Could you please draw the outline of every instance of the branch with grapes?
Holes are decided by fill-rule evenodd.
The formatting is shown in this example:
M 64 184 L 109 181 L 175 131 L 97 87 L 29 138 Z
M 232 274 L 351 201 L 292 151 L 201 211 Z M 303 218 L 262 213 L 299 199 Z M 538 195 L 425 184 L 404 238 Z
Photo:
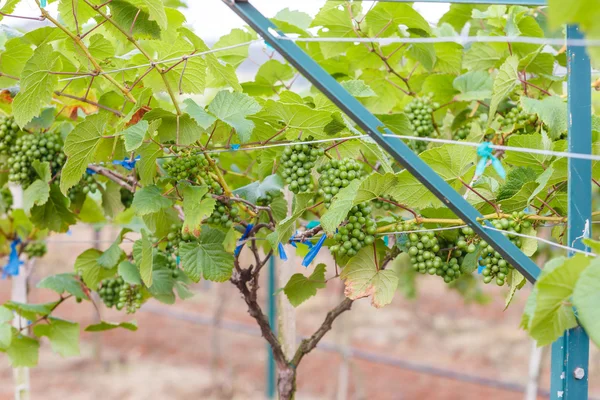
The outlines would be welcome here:
M 284 400 L 295 396 L 297 368 L 354 302 L 367 297 L 375 308 L 391 304 L 406 270 L 443 281 L 467 297 L 464 287 L 477 288 L 478 282 L 506 287 L 506 306 L 526 283 L 525 277 L 430 192 L 362 132 L 329 99 L 316 91 L 291 91 L 298 75 L 294 68 L 269 54 L 251 81 L 239 82 L 237 72 L 258 37 L 248 29 L 236 29 L 209 48 L 185 23 L 184 13 L 168 2 L 157 6 L 134 0 L 80 0 L 75 8 L 71 1 L 60 0 L 57 14 L 41 7 L 39 19 L 53 24 L 5 39 L 0 55 L 1 108 L 0 155 L 2 182 L 23 188 L 25 201 L 22 209 L 13 208 L 9 192 L 3 188 L 0 251 L 9 258 L 12 244 L 21 239 L 19 250 L 34 258 L 44 256 L 43 238 L 68 231 L 75 223 L 104 223 L 123 227 L 119 235 L 104 252 L 92 247 L 78 256 L 72 272 L 46 277 L 37 287 L 57 292 L 56 302 L 32 306 L 9 302 L 0 307 L 0 351 L 7 352 L 14 366 L 34 366 L 41 337 L 62 341 L 56 351 L 65 356 L 79 353 L 80 324 L 54 317 L 53 312 L 69 301 L 91 301 L 96 291 L 104 306 L 134 315 L 150 299 L 168 304 L 192 296 L 191 286 L 202 279 L 234 285 L 273 351 L 278 373 L 278 391 Z M 560 52 L 549 52 L 547 47 L 522 43 L 502 47 L 478 42 L 467 48 L 455 43 L 386 45 L 382 44 L 299 43 L 394 133 L 405 137 L 412 150 L 483 215 L 480 222 L 503 232 L 530 258 L 543 251 L 558 257 L 553 247 L 538 245 L 537 235 L 551 236 L 554 243 L 566 246 L 568 160 L 554 155 L 505 150 L 496 154 L 506 172 L 506 178 L 490 167 L 476 177 L 477 149 L 463 143 L 485 141 L 517 148 L 566 151 L 567 117 L 561 80 L 553 76 L 554 66 L 564 62 Z M 518 6 L 469 10 L 470 18 L 458 17 L 454 5 L 434 28 L 408 4 L 381 3 L 363 8 L 359 2 L 327 2 L 314 18 L 290 10 L 276 15 L 274 22 L 301 36 L 311 36 L 317 28 L 319 36 L 374 38 L 443 36 L 460 32 L 467 23 L 481 36 L 504 36 L 509 25 L 541 29 L 538 10 Z M 260 304 L 260 275 L 271 258 L 310 249 L 312 255 L 282 289 L 292 305 L 298 307 L 338 278 L 344 284 L 346 299 L 329 311 L 313 335 L 301 342 L 293 356 L 287 357 Z M 570 306 L 576 303 L 582 324 L 596 317 L 584 282 L 575 274 L 564 307 L 546 307 L 557 297 L 536 287 L 522 324 L 540 344 L 547 344 L 577 322 Z M 595 275 L 596 258 L 580 255 L 571 259 L 555 257 L 540 279 L 550 283 L 575 262 L 581 274 Z M 89 331 L 138 328 L 131 322 L 102 322 L 84 328 Z M 33 322 L 20 330 L 8 326 L 14 312 Z M 593 161 L 593 182 L 597 197 L 600 163 Z M 8 2 L 0 15 L 11 16 L 15 2 Z M 588 240 L 589 254 L 599 254 L 598 244 Z M 8 351 L 26 345 L 35 355 Z M 430 143 L 429 138 L 455 140 L 455 144 Z M 594 152 L 600 153 L 600 135 L 594 133 Z

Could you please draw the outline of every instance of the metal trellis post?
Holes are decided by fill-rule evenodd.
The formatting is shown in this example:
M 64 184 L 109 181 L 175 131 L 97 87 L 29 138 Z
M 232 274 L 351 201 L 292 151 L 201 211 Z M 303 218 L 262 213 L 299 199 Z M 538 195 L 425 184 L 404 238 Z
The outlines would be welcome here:
M 583 329 L 579 326 L 568 331 L 552 345 L 551 400 L 588 400 L 588 388 L 589 338 Z M 584 47 L 569 46 L 567 50 L 568 62 L 568 118 L 569 124 L 568 151 L 587 154 L 592 153 L 591 116 L 591 67 L 589 58 Z M 591 169 L 591 160 L 568 159 L 568 192 L 569 196 L 568 209 L 568 244 L 575 248 L 585 250 L 586 246 L 582 243 L 581 238 L 590 234 L 592 206 Z M 572 39 L 584 38 L 576 26 L 567 26 L 567 38 Z

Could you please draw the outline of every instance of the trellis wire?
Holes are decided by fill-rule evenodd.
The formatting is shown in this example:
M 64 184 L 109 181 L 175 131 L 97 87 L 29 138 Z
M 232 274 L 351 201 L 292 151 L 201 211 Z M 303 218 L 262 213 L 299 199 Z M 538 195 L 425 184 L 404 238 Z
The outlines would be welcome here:
M 105 75 L 127 71 L 147 67 L 152 67 L 158 64 L 162 64 L 174 62 L 180 62 L 192 58 L 223 51 L 251 45 L 263 41 L 262 39 L 256 39 L 254 40 L 220 48 L 212 49 L 205 51 L 188 55 L 152 62 L 135 66 L 126 67 L 118 69 L 103 71 L 97 74 L 83 75 L 79 75 L 72 77 L 59 79 L 59 81 L 71 81 L 79 79 L 89 78 L 98 75 Z M 77 74 L 81 72 L 73 72 Z

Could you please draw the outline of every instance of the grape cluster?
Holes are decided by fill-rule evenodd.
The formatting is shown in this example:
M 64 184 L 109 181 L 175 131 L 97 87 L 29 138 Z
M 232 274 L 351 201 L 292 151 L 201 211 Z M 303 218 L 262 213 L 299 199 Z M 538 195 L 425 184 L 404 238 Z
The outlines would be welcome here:
M 471 122 L 467 122 L 464 124 L 456 130 L 453 136 L 453 140 L 462 140 L 466 139 L 469 135 L 471 131 L 472 124 Z
M 283 168 L 281 174 L 285 181 L 289 186 L 290 191 L 294 193 L 305 192 L 312 190 L 314 186 L 312 181 L 311 172 L 318 158 L 324 154 L 324 150 L 313 145 L 309 144 L 298 144 L 286 147 L 281 158 L 281 164 Z M 308 140 L 314 140 L 310 136 Z
M 501 123 L 502 127 L 509 127 L 513 125 L 516 127 L 515 133 L 520 134 L 526 134 L 535 132 L 536 123 L 538 119 L 536 114 L 529 114 L 524 111 L 520 105 L 519 105 L 509 110 L 505 116 L 499 116 L 497 120 Z
M 126 283 L 121 276 L 116 278 L 110 278 L 102 280 L 98 287 L 98 292 L 105 305 L 109 308 L 116 307 L 117 310 L 125 309 L 128 314 L 133 314 L 141 307 L 142 297 L 143 297 L 139 286 Z
M 57 173 L 65 162 L 66 157 L 62 150 L 62 141 L 59 135 L 55 134 L 46 134 L 42 135 L 32 134 L 27 134 L 18 138 L 10 149 L 10 156 L 8 159 L 10 169 L 9 176 L 9 180 L 20 184 L 24 187 L 28 187 L 38 176 L 31 164 L 36 160 L 49 163 L 53 175 Z
M 376 222 L 371 216 L 371 207 L 366 203 L 362 203 L 352 208 L 348 215 L 347 224 L 339 227 L 337 233 L 333 236 L 337 243 L 329 248 L 333 254 L 352 257 L 363 247 L 371 244 L 375 241 L 376 226 Z
M 124 188 L 120 188 L 121 203 L 126 207 L 124 208 L 130 208 L 133 202 L 133 194 L 131 191 Z
M 325 204 L 328 208 L 331 203 L 332 198 L 343 188 L 348 186 L 350 182 L 361 177 L 364 172 L 360 163 L 353 159 L 345 158 L 341 160 L 331 160 L 317 169 L 317 171 L 321 174 L 319 178 L 319 190 L 318 192 L 324 199 Z
M 182 233 L 183 224 L 172 224 L 169 232 L 166 237 L 167 241 L 165 249 L 167 253 L 172 254 L 176 256 L 179 254 L 178 249 L 181 242 L 189 242 L 197 239 L 192 235 L 188 233 Z
M 165 254 L 167 260 L 168 266 L 172 273 L 172 277 L 175 279 L 179 277 L 179 271 L 177 267 L 177 260 L 174 258 L 169 254 Z
M 3 187 L 0 191 L 0 195 L 2 198 L 3 203 L 7 211 L 11 209 L 13 204 L 13 197 L 11 192 L 8 187 Z
M 260 197 L 256 200 L 256 204 L 259 206 L 267 206 L 271 204 L 273 200 L 273 196 L 271 194 L 267 193 L 266 194 Z
M 213 225 L 221 226 L 225 228 L 229 228 L 235 223 L 240 221 L 239 212 L 238 208 L 224 202 L 218 201 L 217 200 L 217 204 L 211 216 L 207 218 L 206 222 Z
M 484 283 L 488 284 L 494 281 L 498 286 L 502 286 L 506 283 L 506 278 L 513 267 L 507 263 L 507 261 L 484 240 L 481 240 L 479 244 L 482 250 L 479 265 L 484 268 L 481 271 Z M 518 213 L 514 212 L 511 218 L 504 218 L 492 221 L 492 223 L 496 229 L 504 230 L 508 232 L 507 236 L 519 249 L 522 245 L 521 239 L 513 233 L 519 233 L 523 228 L 527 229 L 531 226 L 531 222 L 522 219 L 526 215 L 522 212 Z
M 206 157 L 203 154 L 197 153 L 195 154 L 181 154 L 177 157 L 168 159 L 163 165 L 163 167 L 169 176 L 176 180 L 184 180 L 208 186 L 213 194 L 223 194 L 223 189 L 216 179 L 214 179 L 210 172 L 210 165 Z
M 24 253 L 28 256 L 29 259 L 36 257 L 40 258 L 44 256 L 47 252 L 47 247 L 45 243 L 40 241 L 36 242 L 30 242 L 26 245 L 24 249 Z
M 12 117 L 0 116 L 0 154 L 8 154 L 9 149 L 12 147 L 17 138 L 19 134 L 20 130 L 17 124 Z
M 376 209 L 381 209 L 384 211 L 389 211 L 395 209 L 396 207 L 392 204 L 388 202 L 384 201 L 380 198 L 378 198 L 373 200 L 373 203 Z M 383 199 L 393 201 L 393 199 L 389 196 L 382 196 Z
M 437 275 L 443 278 L 444 282 L 449 283 L 459 278 L 462 272 L 461 267 L 465 255 L 475 251 L 476 247 L 473 243 L 473 230 L 470 228 L 462 228 L 461 233 L 457 239 L 451 240 L 441 235 L 436 235 L 433 231 L 414 232 L 408 233 L 408 252 L 413 269 L 423 274 Z M 406 223 L 402 222 L 395 228 L 399 231 L 413 231 L 418 229 L 413 223 Z
M 99 187 L 98 184 L 93 176 L 89 174 L 86 174 L 79 183 L 69 190 L 69 197 L 72 202 L 76 200 L 78 197 L 83 196 L 83 197 L 90 193 L 95 194 Z
M 415 99 L 404 108 L 404 110 L 410 121 L 417 135 L 421 137 L 432 137 L 436 134 L 432 112 L 441 106 L 437 103 L 433 103 L 430 96 Z M 413 150 L 419 153 L 426 150 L 428 143 L 424 141 L 412 141 L 411 146 Z

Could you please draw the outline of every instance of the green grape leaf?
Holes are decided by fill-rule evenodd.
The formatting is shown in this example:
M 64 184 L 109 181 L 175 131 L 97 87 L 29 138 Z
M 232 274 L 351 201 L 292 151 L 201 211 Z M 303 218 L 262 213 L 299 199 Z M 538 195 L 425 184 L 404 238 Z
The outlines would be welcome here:
M 379 197 L 389 194 L 397 183 L 396 175 L 392 173 L 388 173 L 384 175 L 375 173 L 370 175 L 360 183 L 354 199 L 354 205 L 361 203 L 370 201 Z
M 118 134 L 123 136 L 125 141 L 125 148 L 127 152 L 131 152 L 138 149 L 142 144 L 147 131 L 148 131 L 149 124 L 146 120 L 142 120 L 136 124 L 129 127 L 123 131 Z
M 12 321 L 14 317 L 12 311 L 7 308 L 3 306 L 0 306 L 0 324 L 3 324 Z
M 246 118 L 249 116 L 257 113 L 262 109 L 258 102 L 246 94 L 226 91 L 220 91 L 209 105 L 208 110 L 221 121 L 235 129 L 241 142 L 244 143 L 249 140 L 254 128 L 254 123 Z
M 273 86 L 286 82 L 294 77 L 294 69 L 290 66 L 274 59 L 271 59 L 261 65 L 255 76 L 255 81 L 257 84 L 267 86 L 271 91 Z
M 532 168 L 536 173 L 540 174 L 550 163 L 553 157 L 552 155 L 536 154 L 527 152 L 507 151 L 505 161 L 507 163 L 516 166 L 523 166 Z M 514 135 L 509 138 L 507 146 L 511 147 L 528 148 L 547 151 L 552 150 L 552 142 L 545 133 L 526 135 Z
M 508 280 L 510 288 L 509 292 L 506 296 L 505 303 L 505 310 L 507 309 L 512 301 L 517 290 L 519 290 L 526 282 L 526 278 L 517 270 L 513 268 L 509 271 Z
M 50 185 L 42 180 L 36 180 L 28 187 L 24 190 L 23 195 L 23 209 L 28 213 L 33 206 L 43 206 L 48 200 L 50 196 Z
M 88 249 L 78 256 L 75 262 L 74 268 L 76 273 L 81 273 L 83 280 L 88 287 L 94 290 L 97 289 L 99 284 L 103 279 L 112 277 L 115 273 L 115 269 L 107 269 L 98 264 L 97 260 L 102 254 L 102 252 L 96 249 Z
M 350 80 L 348 81 L 343 81 L 341 84 L 351 95 L 357 98 L 373 97 L 377 94 L 367 85 L 366 85 L 364 81 L 360 80 Z
M 525 112 L 538 115 L 538 116 L 548 128 L 548 132 L 550 139 L 555 140 L 559 139 L 563 133 L 567 131 L 568 127 L 567 110 L 567 105 L 559 96 L 549 96 L 539 100 L 526 97 L 521 97 L 521 104 Z
M 165 6 L 161 0 L 128 0 L 128 1 L 144 10 L 148 12 L 149 16 L 149 20 L 156 22 L 162 30 L 166 30 L 168 25 L 168 21 L 165 9 Z
M 200 237 L 202 221 L 206 218 L 211 215 L 217 202 L 214 198 L 210 197 L 204 198 L 208 191 L 206 186 L 199 187 L 187 186 L 183 190 L 183 206 L 185 217 L 182 229 L 183 234 L 188 233 L 196 237 Z
M 427 33 L 431 32 L 430 25 L 417 11 L 413 9 L 411 5 L 405 4 L 382 3 L 377 4 L 366 16 L 366 22 L 371 33 L 383 37 L 390 36 L 398 31 L 398 25 L 404 25 L 408 28 L 413 28 L 421 30 Z
M 12 14 L 15 10 L 17 6 L 21 1 L 22 0 L 7 0 L 0 10 L 3 14 Z M 4 19 L 4 15 L 0 14 L 0 20 Z
M 436 60 L 435 69 L 448 74 L 458 75 L 461 73 L 462 65 L 462 60 L 464 49 L 460 44 L 447 42 L 448 43 L 435 43 L 434 47 L 436 55 Z
M 90 19 L 94 18 L 97 14 L 95 9 L 89 6 L 82 0 L 60 0 L 58 6 L 58 11 L 61 17 L 61 19 L 70 30 L 75 31 L 76 27 L 82 32 L 82 28 Z M 101 2 L 94 0 L 90 2 L 95 5 L 103 4 Z
M 40 160 L 35 160 L 32 162 L 32 166 L 42 181 L 46 182 L 50 182 L 52 178 L 52 175 L 50 167 L 49 162 L 45 161 L 44 162 L 40 162 Z
M 274 18 L 278 21 L 286 22 L 291 25 L 298 27 L 302 30 L 307 30 L 310 26 L 312 21 L 312 17 L 306 13 L 294 10 L 290 10 L 289 8 L 285 8 L 277 13 Z
M 107 217 L 113 218 L 115 217 L 124 210 L 124 206 L 121 200 L 121 188 L 116 182 L 109 181 L 106 185 L 105 189 L 102 193 L 102 206 L 105 213 Z
M 207 280 L 218 282 L 223 282 L 228 280 L 231 276 L 233 268 L 233 255 L 229 253 L 225 252 L 223 245 L 225 234 L 218 230 L 203 225 L 199 242 L 187 243 L 183 243 L 180 248 L 181 263 L 185 272 L 192 281 L 197 282 L 203 277 Z
M 151 20 L 148 12 L 142 10 L 128 2 L 121 0 L 113 0 L 110 4 L 112 18 L 120 28 L 127 32 L 131 32 L 134 38 L 139 39 L 159 39 L 161 35 L 161 30 L 159 24 L 155 21 Z M 119 36 L 121 34 L 116 34 L 115 36 Z
M 354 300 L 366 297 L 371 297 L 371 303 L 374 307 L 379 308 L 391 303 L 395 292 L 398 286 L 398 277 L 394 271 L 390 270 L 380 270 L 372 248 L 370 247 L 364 247 L 348 263 L 341 272 L 340 278 L 344 281 L 345 287 L 345 295 L 350 299 Z
M 572 297 L 573 303 L 577 311 L 579 320 L 582 325 L 590 336 L 591 340 L 598 345 L 600 342 L 600 318 L 598 306 L 600 298 L 600 292 L 598 289 L 600 286 L 600 258 L 596 258 L 590 264 L 581 274 L 575 286 Z
M 284 185 L 283 181 L 279 175 L 270 175 L 260 182 L 254 182 L 233 191 L 234 194 L 249 201 L 254 204 L 257 204 L 258 199 L 264 197 L 268 194 L 274 195 L 272 194 L 280 193 Z
M 150 143 L 142 144 L 137 153 L 139 154 L 141 158 L 138 162 L 136 168 L 140 176 L 140 181 L 144 186 L 152 184 L 157 173 L 157 167 L 156 162 L 159 156 L 163 155 L 163 151 L 159 145 L 153 142 Z
M 453 84 L 454 88 L 460 92 L 456 97 L 457 100 L 462 101 L 469 101 L 484 100 L 492 97 L 493 80 L 489 73 L 485 71 L 471 71 L 456 78 Z
M 136 265 L 126 260 L 124 260 L 119 263 L 118 268 L 118 273 L 123 279 L 127 283 L 134 285 L 141 285 L 142 281 L 139 270 Z
M 95 34 L 90 38 L 90 42 L 89 49 L 90 54 L 97 59 L 103 60 L 112 58 L 115 54 L 115 49 L 112 43 L 101 34 Z
M 513 196 L 527 183 L 532 182 L 536 180 L 538 175 L 532 168 L 524 167 L 517 167 L 509 171 L 506 181 L 499 189 L 497 196 L 497 201 L 507 199 Z
M 28 123 L 35 117 L 39 115 L 43 107 L 50 104 L 55 86 L 58 84 L 58 75 L 49 73 L 55 71 L 59 71 L 62 66 L 60 54 L 54 51 L 51 45 L 43 45 L 36 49 L 23 68 L 20 78 L 20 90 L 13 102 L 13 111 L 15 120 L 20 127 L 24 127 Z
M 162 195 L 160 188 L 154 185 L 150 185 L 138 190 L 135 192 L 132 206 L 138 215 L 145 215 L 157 212 L 164 208 L 171 207 L 172 201 Z
M 161 142 L 174 141 L 179 144 L 184 145 L 189 145 L 194 143 L 201 137 L 203 130 L 196 123 L 191 116 L 185 113 L 179 117 L 175 114 L 159 108 L 156 108 L 144 115 L 144 120 L 153 121 L 160 119 L 163 120 L 157 130 L 158 137 Z
M 76 356 L 80 354 L 79 343 L 80 329 L 79 324 L 55 318 L 48 318 L 48 324 L 39 324 L 33 327 L 33 331 L 36 336 L 41 337 L 45 336 L 49 339 L 53 351 L 64 357 Z
M 283 290 L 288 299 L 293 306 L 297 307 L 311 297 L 315 296 L 317 292 L 317 289 L 321 289 L 326 287 L 325 273 L 326 269 L 326 265 L 321 263 L 317 265 L 312 273 L 309 277 L 299 273 L 292 275 L 290 279 L 285 286 Z
M 12 339 L 11 343 L 6 352 L 9 359 L 10 363 L 13 368 L 24 367 L 35 367 L 38 363 L 40 345 L 38 341 L 30 337 L 19 335 L 14 335 Z
M 529 326 L 529 333 L 537 341 L 539 346 L 543 346 L 552 343 L 566 330 L 575 327 L 577 323 L 570 300 L 577 282 L 582 272 L 590 263 L 591 259 L 580 253 L 571 258 L 561 260 L 565 262 L 555 264 L 552 270 L 543 274 L 538 280 L 536 284 L 537 289 L 535 307 Z
M 236 29 L 231 30 L 228 34 L 223 36 L 214 44 L 213 49 L 220 49 L 242 44 L 253 40 L 254 35 L 242 29 Z M 220 50 L 217 54 L 216 52 L 217 57 L 236 68 L 244 61 L 248 58 L 249 45 Z
M 79 212 L 78 216 L 81 222 L 92 224 L 97 224 L 106 222 L 106 219 L 104 215 L 103 210 L 99 203 L 91 197 L 87 196 Z
M 115 267 L 122 259 L 125 255 L 123 251 L 120 247 L 124 235 L 131 231 L 128 229 L 124 229 L 108 249 L 104 251 L 97 261 L 102 267 L 109 269 Z
M 518 212 L 523 211 L 529 204 L 529 199 L 538 186 L 536 182 L 528 182 L 523 185 L 516 194 L 509 198 L 498 202 L 502 210 L 507 213 Z
M 493 88 L 493 93 L 489 109 L 489 121 L 491 122 L 493 119 L 497 110 L 498 106 L 502 100 L 512 92 L 519 82 L 517 70 L 519 61 L 517 55 L 509 56 L 499 69 L 494 81 Z
M 55 232 L 66 232 L 70 226 L 76 223 L 75 215 L 68 208 L 69 201 L 61 192 L 59 188 L 55 183 L 50 186 L 50 193 L 47 201 L 42 205 L 36 205 L 31 208 L 31 221 L 37 226 L 43 229 L 48 229 Z
M 164 208 L 159 211 L 155 213 L 148 214 L 143 216 L 143 220 L 149 230 L 157 237 L 161 237 L 166 236 L 169 232 L 172 225 L 180 222 L 177 212 L 171 207 L 167 208 Z
M 279 101 L 268 100 L 265 106 L 265 111 L 274 116 L 279 117 L 288 129 L 287 131 L 288 137 L 297 138 L 301 132 L 303 137 L 307 137 L 311 135 L 316 139 L 325 137 L 324 130 L 328 124 L 332 121 L 332 113 L 328 111 L 316 110 L 304 104 L 290 103 L 286 103 Z
M 65 142 L 64 149 L 65 154 L 68 156 L 67 161 L 62 170 L 60 186 L 61 191 L 66 194 L 68 190 L 79 182 L 87 167 L 94 159 L 96 152 L 100 146 L 105 131 L 107 127 L 108 121 L 107 114 L 96 114 L 86 118 L 85 120 L 76 126 L 74 130 L 69 133 Z
M 80 299 L 88 299 L 88 297 L 82 288 L 82 285 L 75 274 L 71 273 L 61 273 L 44 278 L 38 283 L 36 287 L 39 288 L 52 290 L 59 294 L 68 293 Z
M 327 210 L 321 217 L 321 224 L 325 232 L 330 234 L 334 233 L 337 228 L 345 219 L 348 213 L 355 204 L 355 199 L 358 189 L 361 185 L 361 180 L 357 179 L 350 182 L 350 184 L 346 187 L 341 189 L 333 198 L 330 206 Z
M 151 287 L 153 283 L 153 245 L 146 230 L 142 230 L 141 248 L 140 271 L 140 275 L 144 283 L 147 287 Z
M 319 11 L 312 22 L 311 27 L 322 27 L 317 34 L 322 37 L 356 37 L 352 21 L 346 8 L 339 9 L 340 3 L 332 2 L 330 3 L 325 3 Z M 329 43 L 325 42 L 319 44 L 320 51 L 326 59 L 336 56 L 344 52 L 350 45 L 346 43 Z M 360 15 L 361 5 L 356 3 L 351 5 L 354 15 Z M 372 25 L 368 21 L 367 24 Z
M 204 108 L 199 106 L 193 99 L 184 99 L 185 111 L 195 120 L 198 125 L 204 129 L 208 129 L 218 119 L 207 112 L 206 112 Z
M 101 332 L 121 328 L 131 331 L 137 331 L 138 327 L 136 321 L 117 323 L 103 321 L 96 324 L 90 325 L 84 329 L 87 332 Z
M 12 301 L 4 304 L 4 307 L 8 309 L 13 311 L 22 317 L 28 320 L 35 320 L 39 317 L 45 317 L 49 315 L 55 308 L 58 304 L 58 301 L 52 302 L 51 303 L 35 304 L 12 302 Z
M 19 37 L 8 39 L 4 45 L 5 49 L 0 55 L 0 73 L 14 77 L 20 77 L 27 61 L 32 57 L 33 53 L 31 46 Z M 11 78 L 0 76 L 0 83 L 1 87 L 9 87 L 15 84 L 15 80 Z M 0 14 L 0 21 L 2 17 Z
M 0 351 L 6 351 L 10 346 L 12 342 L 12 329 L 10 325 L 6 324 L 0 324 Z M 11 315 L 12 317 L 12 312 Z
M 505 57 L 504 53 L 500 53 L 496 48 L 486 43 L 473 43 L 469 50 L 466 51 L 463 58 L 463 67 L 471 71 L 486 70 L 497 67 Z
M 423 83 L 422 90 L 427 93 L 433 93 L 433 100 L 442 104 L 452 101 L 459 92 L 454 88 L 453 83 L 455 79 L 455 76 L 451 74 L 433 74 L 428 76 Z

